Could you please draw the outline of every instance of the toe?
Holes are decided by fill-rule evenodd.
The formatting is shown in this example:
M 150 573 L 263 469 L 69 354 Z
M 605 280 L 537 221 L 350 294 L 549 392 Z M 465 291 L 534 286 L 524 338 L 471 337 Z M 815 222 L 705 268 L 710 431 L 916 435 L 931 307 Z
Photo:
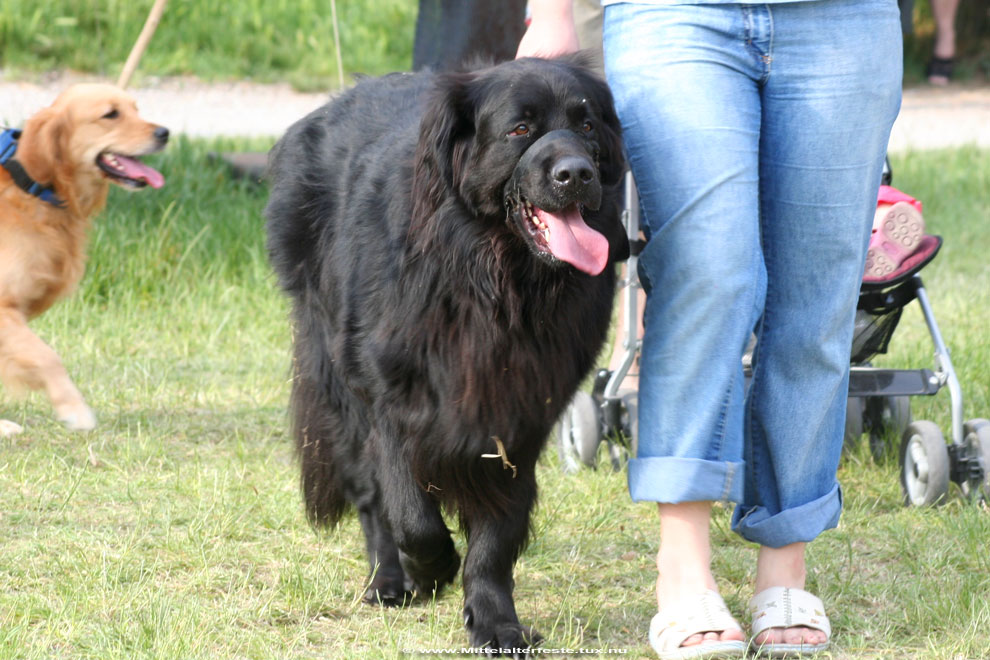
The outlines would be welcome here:
M 696 646 L 704 641 L 704 636 L 699 633 L 690 636 L 685 639 L 681 644 L 682 647 Z
M 770 629 L 763 631 L 754 637 L 753 641 L 755 645 L 760 646 L 773 643 L 776 641 L 774 635 L 774 629 Z
M 827 640 L 825 633 L 819 630 L 809 629 L 808 643 L 814 645 L 819 645 L 825 643 Z
M 796 629 L 799 633 L 799 641 L 795 643 L 814 646 L 821 644 L 826 640 L 823 632 L 813 628 L 804 627 L 800 627 Z
M 817 646 L 828 640 L 822 631 L 805 627 L 794 627 L 790 628 L 772 628 L 762 632 L 754 638 L 755 645 L 778 644 Z
M 806 643 L 805 632 L 806 629 L 802 628 L 788 628 L 783 630 L 780 632 L 780 636 L 784 644 L 799 645 Z
M 745 636 L 741 630 L 731 628 L 724 631 L 711 631 L 695 634 L 690 636 L 681 643 L 681 647 L 687 647 L 710 643 L 714 643 L 724 641 L 745 641 Z

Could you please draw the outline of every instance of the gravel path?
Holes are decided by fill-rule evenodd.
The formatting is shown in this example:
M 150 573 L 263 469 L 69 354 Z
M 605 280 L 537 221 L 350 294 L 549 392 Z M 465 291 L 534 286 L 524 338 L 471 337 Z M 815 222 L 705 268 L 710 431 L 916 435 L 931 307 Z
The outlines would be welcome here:
M 228 136 L 280 136 L 290 124 L 324 103 L 329 98 L 327 93 L 298 93 L 286 84 L 266 85 L 244 82 L 206 84 L 191 78 L 170 78 L 151 82 L 148 86 L 128 90 L 135 96 L 142 116 L 167 126 L 172 132 L 195 137 Z M 63 76 L 43 83 L 15 82 L 0 82 L 0 124 L 19 127 L 28 116 L 52 102 L 59 92 L 70 84 L 85 79 Z
M 286 85 L 263 85 L 246 82 L 206 84 L 190 78 L 171 78 L 148 81 L 146 86 L 131 90 L 137 99 L 143 115 L 167 126 L 174 132 L 196 137 L 223 136 L 278 136 L 294 121 L 322 104 L 329 97 L 323 93 L 298 93 Z M 990 86 L 976 87 L 951 86 L 947 88 L 916 88 L 905 90 L 900 115 L 894 126 L 890 142 L 891 153 L 970 144 L 990 148 Z M 19 127 L 26 117 L 51 102 L 60 90 L 80 78 L 62 75 L 50 77 L 41 83 L 0 81 L 0 123 Z
M 976 87 L 960 87 L 950 86 L 946 88 L 923 87 L 904 90 L 900 114 L 894 125 L 889 144 L 890 153 L 898 153 L 910 149 L 917 150 L 975 144 L 984 148 L 990 148 L 990 86 Z

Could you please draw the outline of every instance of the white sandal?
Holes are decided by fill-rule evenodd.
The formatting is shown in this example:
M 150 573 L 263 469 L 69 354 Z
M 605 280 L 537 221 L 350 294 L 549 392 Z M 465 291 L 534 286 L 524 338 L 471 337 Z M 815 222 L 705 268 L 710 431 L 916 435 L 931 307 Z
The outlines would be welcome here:
M 751 649 L 755 654 L 766 657 L 779 658 L 796 656 L 820 652 L 828 647 L 831 633 L 830 623 L 821 600 L 808 592 L 801 589 L 780 587 L 771 587 L 757 594 L 750 600 L 750 610 L 752 618 L 752 639 L 770 628 L 806 627 L 824 632 L 827 640 L 819 645 L 775 643 L 757 644 L 751 641 Z
M 0 419 L 0 437 L 6 437 L 15 435 L 23 432 L 23 427 L 9 420 Z
M 740 640 L 706 642 L 686 647 L 680 645 L 689 637 L 699 633 L 724 631 L 741 628 L 729 611 L 720 595 L 714 591 L 707 590 L 698 595 L 673 607 L 669 607 L 655 615 L 650 624 L 649 641 L 661 660 L 684 660 L 694 658 L 726 658 L 743 657 L 746 653 L 746 643 Z

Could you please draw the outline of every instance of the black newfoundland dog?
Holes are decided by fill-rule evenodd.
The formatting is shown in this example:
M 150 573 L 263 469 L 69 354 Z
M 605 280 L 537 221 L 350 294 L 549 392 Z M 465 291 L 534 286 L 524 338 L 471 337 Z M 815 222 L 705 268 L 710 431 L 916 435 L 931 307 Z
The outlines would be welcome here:
M 525 543 L 536 494 L 535 464 L 554 423 L 595 360 L 609 327 L 615 283 L 613 263 L 629 253 L 620 219 L 619 196 L 624 165 L 617 122 L 609 89 L 576 59 L 523 59 L 468 72 L 399 74 L 364 81 L 292 126 L 270 154 L 271 196 L 266 209 L 270 256 L 281 285 L 292 299 L 294 370 L 291 407 L 307 512 L 316 524 L 335 524 L 349 503 L 356 507 L 366 540 L 371 576 L 365 600 L 400 605 L 417 593 L 428 596 L 453 580 L 461 563 L 440 510 L 456 511 L 468 541 L 463 573 L 464 619 L 474 647 L 526 648 L 538 635 L 518 622 L 513 600 L 513 565 Z

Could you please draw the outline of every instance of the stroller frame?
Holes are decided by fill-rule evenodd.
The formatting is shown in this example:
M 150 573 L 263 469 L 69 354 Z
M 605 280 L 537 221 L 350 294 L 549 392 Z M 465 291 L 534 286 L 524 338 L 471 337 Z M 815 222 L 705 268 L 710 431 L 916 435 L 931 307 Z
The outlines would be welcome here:
M 859 308 L 867 301 L 897 310 L 917 299 L 934 346 L 934 368 L 904 369 L 875 368 L 867 362 L 850 366 L 846 432 L 847 443 L 857 442 L 864 431 L 870 433 L 870 446 L 875 458 L 881 458 L 885 450 L 885 435 L 892 431 L 900 435 L 900 480 L 906 506 L 938 505 L 946 500 L 950 481 L 955 482 L 969 499 L 990 498 L 990 421 L 981 418 L 965 421 L 962 389 L 920 274 L 927 260 L 893 282 L 862 287 Z M 637 261 L 643 244 L 639 239 L 639 201 L 632 175 L 628 171 L 625 180 L 625 206 L 621 217 L 632 248 L 625 275 L 620 281 L 624 331 L 619 366 L 613 371 L 603 369 L 597 373 L 590 394 L 579 390 L 561 418 L 558 430 L 558 449 L 565 471 L 576 472 L 582 465 L 596 467 L 599 444 L 606 441 L 613 470 L 621 470 L 624 450 L 635 456 L 638 441 L 637 392 L 620 389 L 642 346 L 637 330 L 639 319 Z M 946 444 L 943 434 L 932 421 L 911 421 L 909 396 L 933 396 L 947 386 L 951 404 L 951 443 Z M 742 358 L 747 381 L 750 376 L 750 353 Z M 885 163 L 884 184 L 889 184 L 891 177 L 889 164 Z

